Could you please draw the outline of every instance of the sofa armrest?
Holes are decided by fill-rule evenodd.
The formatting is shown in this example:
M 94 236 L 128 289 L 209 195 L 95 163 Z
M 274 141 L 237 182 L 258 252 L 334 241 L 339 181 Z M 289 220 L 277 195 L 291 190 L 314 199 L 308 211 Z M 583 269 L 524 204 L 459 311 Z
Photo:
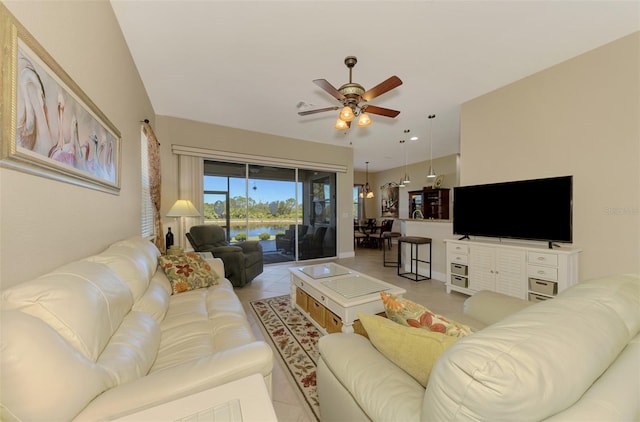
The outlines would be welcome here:
M 206 261 L 211 267 L 214 272 L 220 277 L 224 278 L 225 274 L 225 270 L 224 263 L 221 258 L 211 257 L 213 258 L 207 258 Z
M 498 321 L 531 305 L 533 303 L 528 301 L 514 297 L 490 291 L 480 291 L 464 301 L 464 313 L 465 315 L 480 321 L 486 325 L 490 325 Z
M 259 373 L 270 381 L 273 364 L 272 349 L 264 342 L 258 341 L 238 347 L 221 351 L 217 353 L 149 374 L 138 379 L 108 390 L 95 398 L 74 420 L 79 421 L 89 421 L 113 419 L 186 396 L 254 374 Z M 271 391 L 270 385 L 266 387 Z

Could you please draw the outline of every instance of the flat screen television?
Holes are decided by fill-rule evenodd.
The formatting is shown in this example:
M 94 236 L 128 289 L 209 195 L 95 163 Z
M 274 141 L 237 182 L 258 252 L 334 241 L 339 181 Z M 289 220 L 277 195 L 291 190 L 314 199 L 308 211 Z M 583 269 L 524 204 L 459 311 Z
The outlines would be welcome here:
M 552 242 L 572 242 L 572 176 L 537 179 L 479 185 L 455 187 L 453 193 L 453 233 L 464 237 L 475 236 L 507 238 L 548 241 L 551 248 Z

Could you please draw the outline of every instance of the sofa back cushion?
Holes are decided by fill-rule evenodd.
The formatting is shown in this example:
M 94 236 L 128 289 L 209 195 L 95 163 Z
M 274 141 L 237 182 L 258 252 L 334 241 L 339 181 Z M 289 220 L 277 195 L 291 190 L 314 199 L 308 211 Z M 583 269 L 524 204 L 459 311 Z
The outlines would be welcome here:
M 15 286 L 2 292 L 2 309 L 15 309 L 38 318 L 45 322 L 55 330 L 79 352 L 89 359 L 95 361 L 132 306 L 133 302 L 131 291 L 115 272 L 103 264 L 83 260 L 68 264 L 38 278 Z
M 596 282 L 579 284 L 563 292 L 554 299 L 535 304 L 459 341 L 444 353 L 436 363 L 428 384 L 423 405 L 422 420 L 521 420 L 524 414 L 528 420 L 542 420 L 565 409 L 575 403 L 616 358 L 627 344 L 637 333 L 640 322 L 640 279 L 636 277 L 614 277 Z
M 134 303 L 132 310 L 146 313 L 154 318 L 159 323 L 163 321 L 169 306 L 171 293 L 172 289 L 169 281 L 165 273 L 159 269 L 152 278 L 146 291 L 140 299 Z
M 113 380 L 105 370 L 71 346 L 58 332 L 38 318 L 16 310 L 2 311 L 2 334 L 0 338 L 0 389 L 2 393 L 0 407 L 0 420 L 46 421 L 68 421 L 73 419 L 87 403 L 100 393 L 113 386 Z

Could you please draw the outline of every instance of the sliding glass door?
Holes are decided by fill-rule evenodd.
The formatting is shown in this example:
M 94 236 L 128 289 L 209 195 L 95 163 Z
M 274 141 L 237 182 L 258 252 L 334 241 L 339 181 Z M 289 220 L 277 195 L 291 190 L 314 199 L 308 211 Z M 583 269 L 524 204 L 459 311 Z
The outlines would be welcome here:
M 205 224 L 217 224 L 224 227 L 229 241 L 257 240 L 262 244 L 265 264 L 287 261 L 315 259 L 336 256 L 336 208 L 335 204 L 336 178 L 334 173 L 251 164 L 229 163 L 204 161 L 204 182 Z

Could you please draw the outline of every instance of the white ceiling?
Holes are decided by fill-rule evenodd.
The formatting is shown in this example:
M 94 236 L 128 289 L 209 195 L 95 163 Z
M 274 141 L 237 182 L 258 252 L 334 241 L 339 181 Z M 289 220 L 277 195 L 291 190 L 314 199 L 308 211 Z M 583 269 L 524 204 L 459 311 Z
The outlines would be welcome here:
M 421 139 L 407 142 L 408 163 L 429 159 L 428 113 L 438 115 L 433 121 L 433 158 L 459 152 L 459 106 L 464 102 L 640 29 L 640 3 L 636 1 L 516 1 L 325 1 L 178 1 L 110 0 L 156 113 L 304 140 L 354 147 L 354 168 L 364 170 L 366 160 L 372 172 L 404 165 L 404 155 L 399 143 L 407 128 Z M 348 135 L 333 128 L 338 112 L 333 111 L 302 117 L 297 114 L 300 101 L 318 108 L 337 105 L 338 101 L 311 82 L 315 79 L 325 79 L 337 88 L 349 80 L 344 58 L 352 54 L 358 58 L 352 79 L 368 89 L 395 74 L 404 82 L 401 86 L 372 100 L 370 104 L 402 111 L 395 119 L 373 115 L 373 124 L 365 129 L 353 126 Z

